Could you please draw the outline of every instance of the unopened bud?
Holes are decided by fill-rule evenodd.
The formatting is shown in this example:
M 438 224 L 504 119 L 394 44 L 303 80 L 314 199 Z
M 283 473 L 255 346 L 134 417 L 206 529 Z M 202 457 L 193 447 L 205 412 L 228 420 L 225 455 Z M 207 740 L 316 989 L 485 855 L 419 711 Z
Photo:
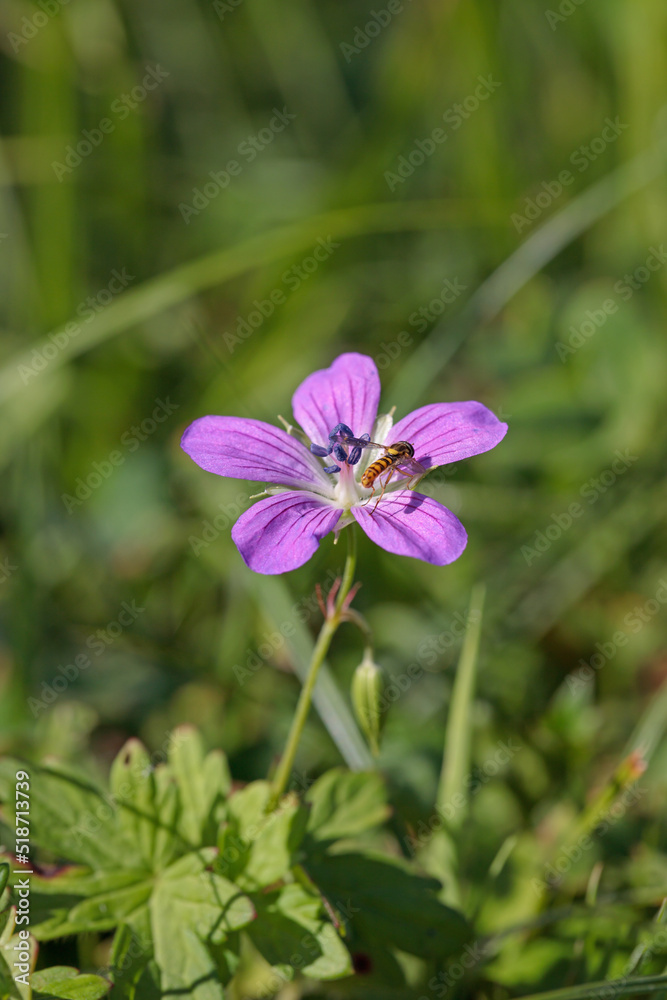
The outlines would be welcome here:
M 385 673 L 373 660 L 367 651 L 362 662 L 357 668 L 352 679 L 351 692 L 353 706 L 358 722 L 368 741 L 372 752 L 375 757 L 379 754 L 379 742 L 386 712 L 386 704 L 383 697 L 385 688 Z

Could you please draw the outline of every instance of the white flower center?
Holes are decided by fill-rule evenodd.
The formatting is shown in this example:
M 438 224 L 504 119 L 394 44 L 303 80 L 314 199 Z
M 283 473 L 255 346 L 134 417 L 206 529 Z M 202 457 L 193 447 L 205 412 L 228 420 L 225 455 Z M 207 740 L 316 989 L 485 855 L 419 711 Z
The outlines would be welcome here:
M 343 463 L 334 490 L 334 498 L 336 505 L 344 509 L 348 509 L 357 504 L 359 500 L 368 495 L 369 491 L 362 487 L 357 481 L 355 477 L 355 466 L 350 466 Z

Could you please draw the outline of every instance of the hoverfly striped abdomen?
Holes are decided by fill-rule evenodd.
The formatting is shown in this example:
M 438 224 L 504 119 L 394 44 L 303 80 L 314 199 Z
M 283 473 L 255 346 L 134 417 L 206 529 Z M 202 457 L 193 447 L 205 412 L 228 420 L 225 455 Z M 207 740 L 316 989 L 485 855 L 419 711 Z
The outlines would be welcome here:
M 398 464 L 405 459 L 412 459 L 414 456 L 414 447 L 408 442 L 404 441 L 400 441 L 386 447 L 385 455 L 379 458 L 368 467 L 363 474 L 361 480 L 361 484 L 366 488 L 372 487 L 374 482 L 382 473 Z

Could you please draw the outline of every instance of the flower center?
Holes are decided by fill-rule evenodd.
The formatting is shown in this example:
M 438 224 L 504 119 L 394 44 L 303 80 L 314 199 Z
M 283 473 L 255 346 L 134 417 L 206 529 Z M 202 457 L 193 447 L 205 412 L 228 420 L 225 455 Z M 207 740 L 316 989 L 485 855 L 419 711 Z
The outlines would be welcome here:
M 364 445 L 370 440 L 370 435 L 366 433 L 359 438 L 355 437 L 351 428 L 342 423 L 338 423 L 329 434 L 328 448 L 322 445 L 311 444 L 310 449 L 313 454 L 323 458 L 332 454 L 339 464 L 324 467 L 324 471 L 330 474 L 341 471 L 341 467 L 355 465 L 359 462 Z
M 340 422 L 330 432 L 327 446 L 311 444 L 310 451 L 322 459 L 332 454 L 337 464 L 325 466 L 324 471 L 329 474 L 340 474 L 334 489 L 334 501 L 345 510 L 358 503 L 365 494 L 364 489 L 356 479 L 353 467 L 359 463 L 364 445 L 371 439 L 368 433 L 356 438 L 351 428 Z
M 358 503 L 359 501 L 366 493 L 364 489 L 356 479 L 354 470 L 348 463 L 344 463 L 340 470 L 340 476 L 334 488 L 334 499 L 337 504 L 346 510 Z

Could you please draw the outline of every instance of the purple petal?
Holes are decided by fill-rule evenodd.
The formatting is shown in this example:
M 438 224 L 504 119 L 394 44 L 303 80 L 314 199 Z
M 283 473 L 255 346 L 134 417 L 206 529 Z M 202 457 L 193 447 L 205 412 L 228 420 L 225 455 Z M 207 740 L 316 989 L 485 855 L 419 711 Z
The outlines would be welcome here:
M 380 395 L 380 381 L 375 363 L 370 357 L 356 353 L 347 353 L 338 357 L 328 369 L 319 370 L 308 376 L 295 392 L 292 401 L 295 420 L 305 431 L 315 444 L 325 445 L 333 428 L 340 423 L 348 424 L 356 437 L 371 432 L 377 412 Z
M 455 462 L 490 450 L 502 440 L 507 431 L 507 425 L 499 420 L 489 409 L 479 402 L 469 401 L 454 403 L 437 403 L 424 406 L 410 413 L 395 424 L 391 432 L 391 442 L 402 440 L 412 443 L 415 450 L 415 459 L 427 468 Z
M 373 513 L 374 498 L 368 505 L 352 507 L 354 517 L 371 540 L 389 552 L 420 559 L 439 566 L 449 564 L 460 556 L 467 544 L 467 534 L 461 522 L 446 508 L 431 498 L 409 490 L 401 490 L 385 496 Z
M 334 528 L 340 517 L 341 511 L 316 494 L 290 491 L 260 501 L 242 515 L 233 527 L 231 534 L 246 564 L 255 572 L 266 574 L 279 574 L 295 569 L 307 562 L 317 549 L 321 539 Z
M 196 420 L 184 431 L 180 446 L 201 468 L 218 475 L 253 481 L 277 483 L 294 487 L 311 488 L 330 496 L 332 492 L 331 481 L 327 479 L 319 463 L 300 441 L 278 428 L 258 420 L 226 416 L 206 416 Z

